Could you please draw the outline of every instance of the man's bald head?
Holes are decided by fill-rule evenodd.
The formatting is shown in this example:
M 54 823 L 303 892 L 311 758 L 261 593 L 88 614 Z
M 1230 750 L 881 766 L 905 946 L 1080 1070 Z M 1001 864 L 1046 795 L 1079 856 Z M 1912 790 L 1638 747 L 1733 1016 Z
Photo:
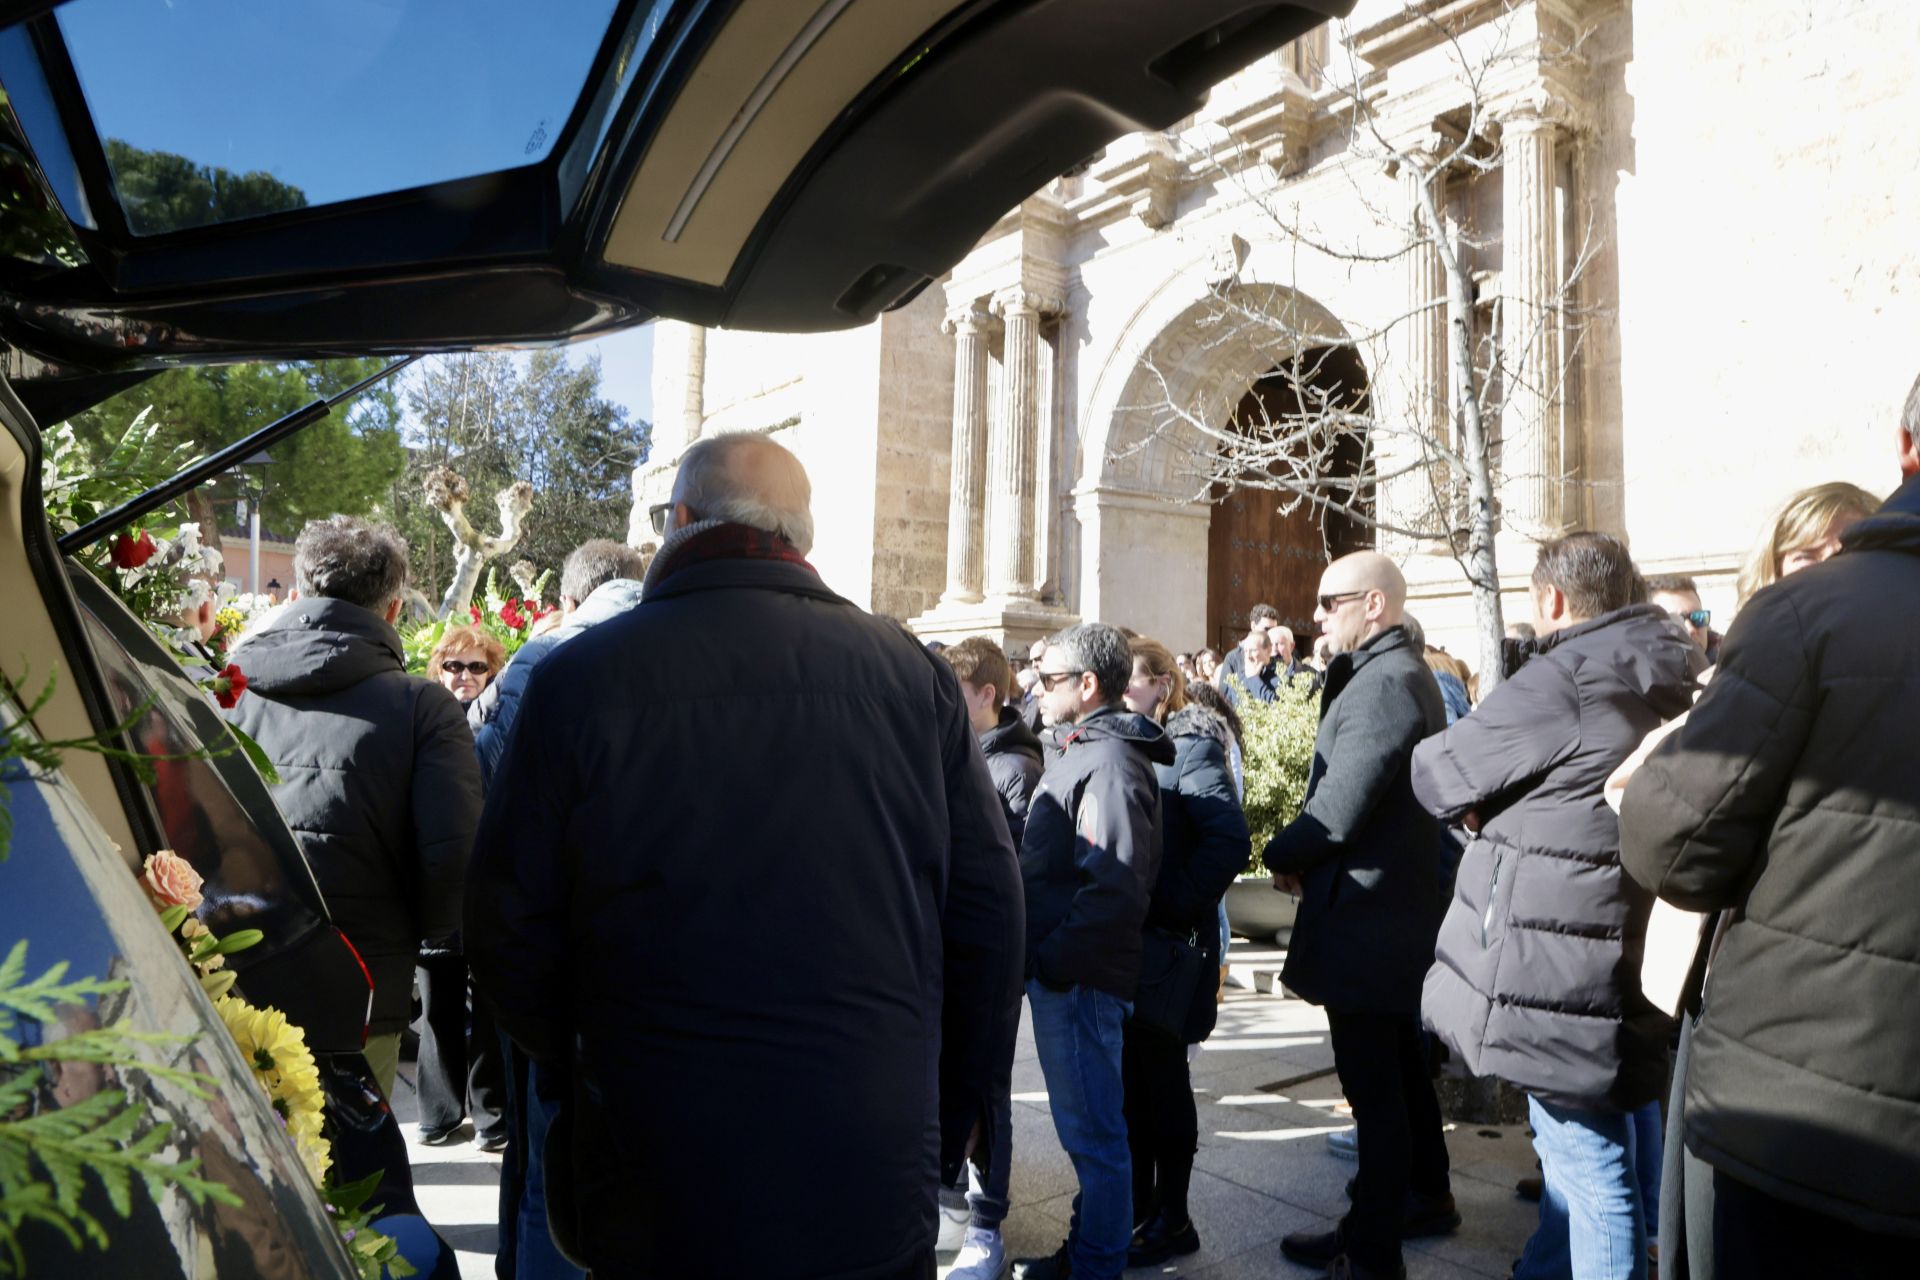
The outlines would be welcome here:
M 1403 622 L 1407 588 L 1403 574 L 1391 559 L 1374 551 L 1361 551 L 1344 556 L 1330 564 L 1322 574 L 1315 617 L 1335 653 L 1351 652 L 1380 632 Z
M 700 439 L 682 457 L 673 492 L 675 528 L 710 519 L 742 524 L 782 536 L 803 556 L 810 552 L 813 540 L 810 482 L 802 464 L 789 450 L 762 435 L 751 433 L 728 433 Z

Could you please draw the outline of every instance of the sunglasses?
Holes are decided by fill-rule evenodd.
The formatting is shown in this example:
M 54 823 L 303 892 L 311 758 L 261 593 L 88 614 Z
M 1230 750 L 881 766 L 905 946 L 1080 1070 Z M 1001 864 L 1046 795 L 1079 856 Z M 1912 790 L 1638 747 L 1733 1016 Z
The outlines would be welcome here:
M 1704 629 L 1709 625 L 1711 614 L 1710 610 L 1700 609 L 1679 615 L 1687 624 L 1695 628 Z
M 665 536 L 667 520 L 672 508 L 672 501 L 652 504 L 649 508 L 649 517 L 652 530 L 656 536 Z
M 484 661 L 442 661 L 440 668 L 443 673 L 485 675 L 491 671 L 490 664 Z
M 1038 672 L 1040 684 L 1048 691 L 1055 689 L 1061 681 L 1071 678 L 1076 678 L 1086 673 L 1083 669 L 1057 672 Z
M 1330 614 L 1340 605 L 1348 601 L 1362 598 L 1370 593 L 1366 590 L 1333 594 L 1322 594 L 1317 597 L 1317 602 L 1321 611 Z

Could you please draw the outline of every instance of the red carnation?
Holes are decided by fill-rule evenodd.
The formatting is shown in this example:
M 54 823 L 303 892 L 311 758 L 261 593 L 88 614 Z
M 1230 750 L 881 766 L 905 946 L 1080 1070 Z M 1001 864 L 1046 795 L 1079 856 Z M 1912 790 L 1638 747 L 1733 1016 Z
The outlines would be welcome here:
M 509 600 L 499 609 L 499 617 L 507 626 L 515 630 L 524 629 L 528 624 L 527 620 L 520 611 L 516 602 Z
M 477 623 L 481 622 L 483 618 L 483 612 L 479 607 L 470 605 L 470 617 L 472 622 Z
M 156 553 L 157 547 L 149 534 L 142 529 L 136 538 L 125 533 L 116 538 L 110 553 L 110 561 L 116 568 L 127 570 L 140 568 Z
M 229 664 L 206 686 L 223 708 L 232 709 L 248 686 L 248 680 L 244 673 L 237 665 Z

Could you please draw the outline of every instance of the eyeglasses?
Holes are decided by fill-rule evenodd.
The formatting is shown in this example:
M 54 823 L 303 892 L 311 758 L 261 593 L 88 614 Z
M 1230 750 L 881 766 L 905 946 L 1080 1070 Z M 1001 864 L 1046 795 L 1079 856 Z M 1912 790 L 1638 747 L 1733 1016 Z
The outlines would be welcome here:
M 1076 678 L 1086 673 L 1083 669 L 1057 672 L 1038 672 L 1039 680 L 1044 689 L 1051 691 L 1056 688 L 1061 681 L 1068 678 Z
M 1364 590 L 1350 592 L 1318 595 L 1317 600 L 1319 608 L 1322 612 L 1330 614 L 1340 605 L 1348 601 L 1365 597 L 1369 592 Z
M 1711 611 L 1703 609 L 1698 609 L 1679 615 L 1687 624 L 1695 628 L 1704 629 L 1708 627 L 1711 617 Z
M 667 519 L 671 512 L 673 503 L 669 501 L 650 505 L 649 510 L 649 517 L 652 530 L 656 536 L 665 536 Z
M 490 664 L 485 661 L 443 661 L 440 665 L 440 670 L 444 673 L 460 674 L 485 675 L 490 672 Z

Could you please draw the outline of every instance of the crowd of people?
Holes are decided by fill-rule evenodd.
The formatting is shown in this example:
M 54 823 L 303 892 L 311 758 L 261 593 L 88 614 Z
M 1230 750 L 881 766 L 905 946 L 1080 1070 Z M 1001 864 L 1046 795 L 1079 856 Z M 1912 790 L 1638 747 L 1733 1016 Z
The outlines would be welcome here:
M 1459 1228 L 1434 1078 L 1436 1047 L 1526 1092 L 1543 1181 L 1539 1222 L 1514 1275 L 1639 1280 L 1657 1263 L 1666 1276 L 1886 1275 L 1920 1230 L 1920 954 L 1909 914 L 1920 803 L 1904 729 L 1920 709 L 1920 383 L 1898 428 L 1901 488 L 1885 502 L 1848 485 L 1822 485 L 1789 502 L 1740 576 L 1741 610 L 1722 636 L 1689 578 L 1644 578 L 1618 538 L 1580 531 L 1541 544 L 1503 680 L 1489 690 L 1421 634 L 1395 562 L 1371 551 L 1335 559 L 1319 581 L 1311 660 L 1265 604 L 1224 659 L 1097 622 L 1068 627 L 1013 660 L 988 636 L 933 647 L 834 594 L 811 566 L 810 484 L 797 458 L 761 435 L 717 435 L 685 452 L 651 561 L 615 542 L 586 543 L 566 561 L 556 621 L 511 659 L 477 626 L 447 629 L 423 681 L 406 675 L 394 623 L 408 574 L 404 544 L 387 529 L 336 516 L 299 537 L 294 598 L 245 643 L 252 693 L 230 714 L 277 762 L 276 796 L 375 985 L 367 1061 L 390 1094 L 416 974 L 425 1009 L 419 1065 L 423 1139 L 448 1142 L 470 1117 L 481 1146 L 503 1151 L 500 1276 L 932 1277 L 937 1238 L 959 1246 L 955 1280 L 1005 1275 L 1014 1044 L 1026 1008 L 1056 1133 L 1078 1176 L 1071 1225 L 1056 1253 L 1011 1262 L 1025 1280 L 1098 1280 L 1200 1249 L 1188 1195 L 1199 1135 L 1189 1062 L 1214 1025 L 1227 940 L 1222 895 L 1249 862 L 1238 710 L 1306 680 L 1322 709 L 1305 804 L 1263 850 L 1274 887 L 1300 899 L 1282 980 L 1324 1010 L 1359 1161 L 1348 1212 L 1329 1229 L 1286 1235 L 1284 1257 L 1340 1277 L 1404 1276 L 1402 1241 Z

